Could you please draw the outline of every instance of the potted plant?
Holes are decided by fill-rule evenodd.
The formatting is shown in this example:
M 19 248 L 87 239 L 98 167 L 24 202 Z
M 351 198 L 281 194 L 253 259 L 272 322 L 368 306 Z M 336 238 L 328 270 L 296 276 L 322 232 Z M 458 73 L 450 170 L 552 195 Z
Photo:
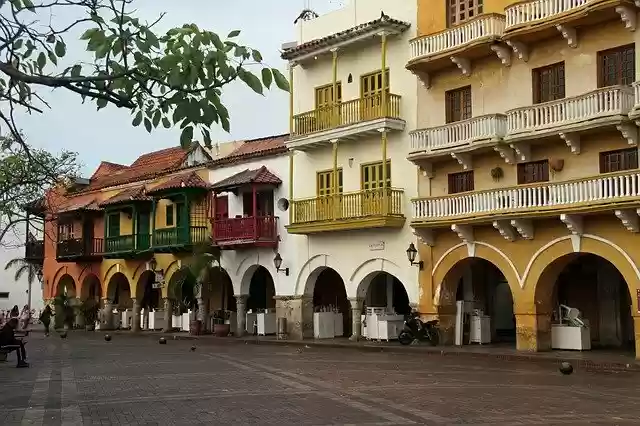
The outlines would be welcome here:
M 214 331 L 213 329 L 214 334 L 218 337 L 225 337 L 229 335 L 230 331 L 230 324 L 225 323 L 228 318 L 228 311 L 220 310 L 216 310 L 213 315 Z
M 493 180 L 496 181 L 500 180 L 504 175 L 503 169 L 500 167 L 498 166 L 491 169 L 490 173 Z
M 95 325 L 98 319 L 99 307 L 99 302 L 93 299 L 88 299 L 83 301 L 80 307 L 81 313 L 84 319 L 85 323 L 85 327 L 87 331 L 95 331 Z

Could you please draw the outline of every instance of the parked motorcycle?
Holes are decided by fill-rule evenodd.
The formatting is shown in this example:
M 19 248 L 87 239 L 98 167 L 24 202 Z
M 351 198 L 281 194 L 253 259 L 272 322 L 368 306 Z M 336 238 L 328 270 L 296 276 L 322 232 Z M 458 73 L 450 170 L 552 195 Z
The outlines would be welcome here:
M 413 312 L 405 318 L 404 327 L 397 338 L 402 345 L 410 345 L 414 340 L 423 341 L 427 341 L 433 345 L 437 345 L 439 341 L 438 320 L 432 320 L 425 322 L 421 321 L 417 312 Z

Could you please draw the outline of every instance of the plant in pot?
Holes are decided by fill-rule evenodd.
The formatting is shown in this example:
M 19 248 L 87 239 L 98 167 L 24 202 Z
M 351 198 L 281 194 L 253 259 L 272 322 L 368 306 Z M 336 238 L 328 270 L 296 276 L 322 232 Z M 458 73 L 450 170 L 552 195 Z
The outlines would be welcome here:
M 230 324 L 225 323 L 229 318 L 229 312 L 221 309 L 215 311 L 213 315 L 214 331 L 213 329 L 214 334 L 218 337 L 225 337 L 229 335 L 230 331 Z
M 72 299 L 64 293 L 55 297 L 54 302 L 54 325 L 56 329 L 61 328 L 72 328 L 74 323 L 74 310 L 72 304 Z
M 80 307 L 81 313 L 84 319 L 86 331 L 95 331 L 95 325 L 98 319 L 99 307 L 99 302 L 94 299 L 88 299 L 83 301 Z
M 502 168 L 498 166 L 491 169 L 490 173 L 493 180 L 496 181 L 500 180 L 504 176 L 504 172 Z

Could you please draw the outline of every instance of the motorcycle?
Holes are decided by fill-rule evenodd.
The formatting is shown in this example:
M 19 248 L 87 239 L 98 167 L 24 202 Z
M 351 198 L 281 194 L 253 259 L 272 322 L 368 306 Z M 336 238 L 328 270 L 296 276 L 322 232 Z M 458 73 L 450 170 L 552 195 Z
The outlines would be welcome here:
M 439 340 L 439 334 L 437 326 L 439 321 L 437 320 L 432 320 L 425 322 L 421 321 L 417 312 L 412 312 L 405 320 L 403 329 L 400 333 L 398 337 L 399 342 L 403 345 L 410 345 L 414 340 L 430 342 L 433 345 L 437 345 Z

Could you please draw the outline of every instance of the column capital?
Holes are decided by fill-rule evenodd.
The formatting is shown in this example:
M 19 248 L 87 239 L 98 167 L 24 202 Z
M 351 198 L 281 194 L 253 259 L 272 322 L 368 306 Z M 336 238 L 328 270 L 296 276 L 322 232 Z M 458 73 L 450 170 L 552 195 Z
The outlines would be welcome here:
M 335 144 L 337 144 L 339 141 L 339 139 L 335 138 L 337 139 L 332 139 L 331 138 L 330 143 Z
M 341 49 L 338 47 L 334 47 L 329 50 L 335 55 L 337 55 L 337 52 Z
M 246 304 L 247 301 L 249 297 L 249 295 L 235 295 L 236 303 Z

